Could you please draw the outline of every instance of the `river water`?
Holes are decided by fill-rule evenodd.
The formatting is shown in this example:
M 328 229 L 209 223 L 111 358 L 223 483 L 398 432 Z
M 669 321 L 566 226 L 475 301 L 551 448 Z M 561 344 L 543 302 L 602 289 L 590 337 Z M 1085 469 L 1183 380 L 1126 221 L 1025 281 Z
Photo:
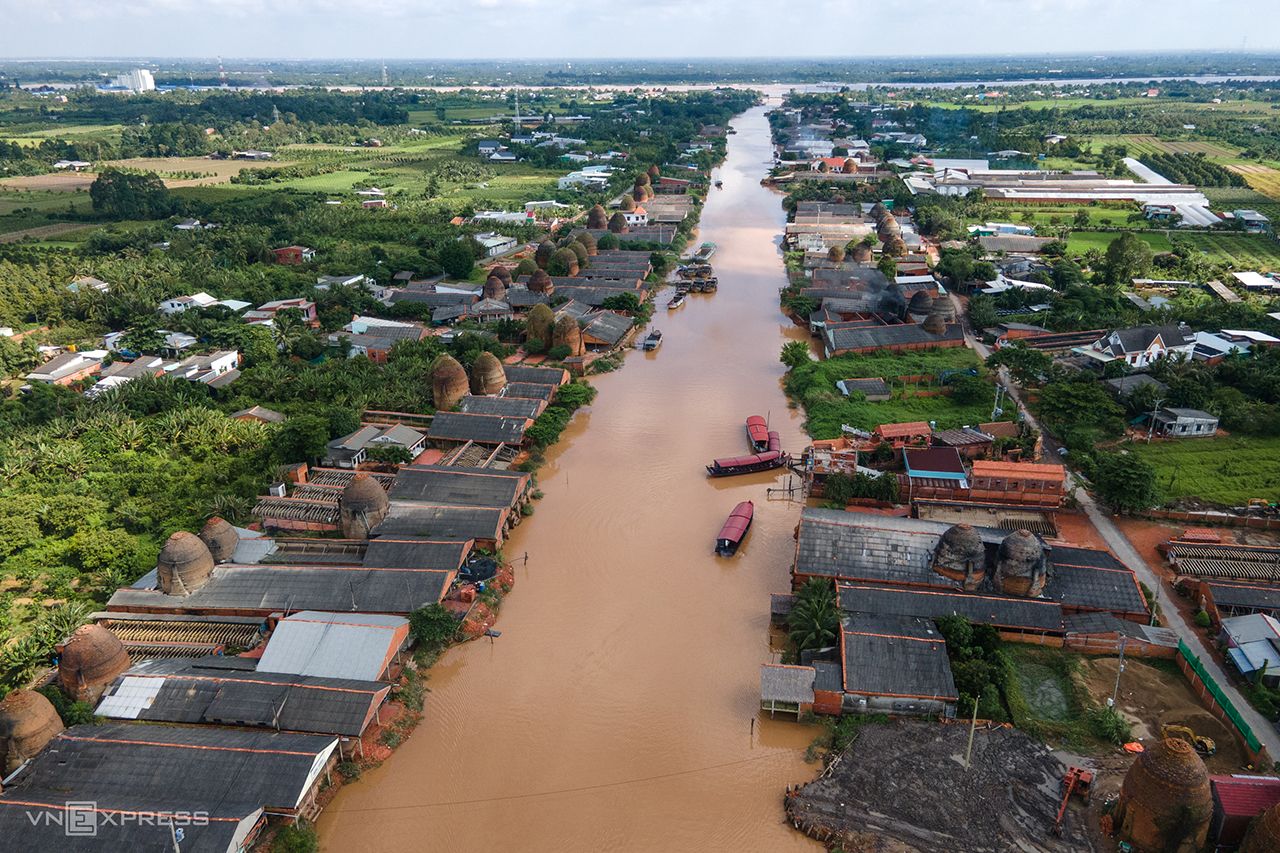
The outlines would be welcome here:
M 342 791 L 319 821 L 322 843 L 328 851 L 503 851 L 581 853 L 608 851 L 814 851 L 820 848 L 785 824 L 781 802 L 786 784 L 811 780 L 816 770 L 801 759 L 814 730 L 759 713 L 760 664 L 777 661 L 769 646 L 769 593 L 787 590 L 800 503 L 766 496 L 766 486 L 785 484 L 789 475 L 770 473 L 710 481 L 703 467 L 711 458 L 746 454 L 745 418 L 765 414 L 793 454 L 805 445 L 797 412 L 788 409 L 781 388 L 780 348 L 787 339 L 807 339 L 777 309 L 778 288 L 786 282 L 778 246 L 785 219 L 778 196 L 759 185 L 772 158 L 763 106 L 736 118 L 727 157 L 704 211 L 699 239 L 717 242 L 718 294 L 690 296 L 682 308 L 670 312 L 661 293 L 654 321 L 665 341 L 655 353 L 631 352 L 622 371 L 592 379 L 600 391 L 593 408 L 580 412 L 538 475 L 545 497 L 505 547 L 517 566 L 517 582 L 497 625 L 502 637 L 453 649 L 432 669 L 422 725 L 385 765 Z M 735 559 L 713 556 L 714 537 L 737 501 L 755 501 L 755 522 Z

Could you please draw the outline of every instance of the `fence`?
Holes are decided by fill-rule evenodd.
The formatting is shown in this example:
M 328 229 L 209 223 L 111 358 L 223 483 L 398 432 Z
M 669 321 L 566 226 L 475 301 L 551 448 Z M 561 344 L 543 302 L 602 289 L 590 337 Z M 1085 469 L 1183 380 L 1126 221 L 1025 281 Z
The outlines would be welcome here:
M 1177 521 L 1196 522 L 1198 526 L 1211 526 L 1246 527 L 1255 529 L 1280 530 L 1280 518 L 1272 518 L 1257 516 L 1228 515 L 1220 512 L 1189 512 L 1151 509 L 1138 512 L 1126 513 L 1136 517 Z
M 1227 723 L 1233 725 L 1242 738 L 1252 761 L 1266 766 L 1270 764 L 1270 757 L 1232 702 L 1223 692 L 1203 665 L 1180 638 L 1178 648 L 1180 654 L 1177 660 L 1180 667 L 1207 706 L 1209 711 Z

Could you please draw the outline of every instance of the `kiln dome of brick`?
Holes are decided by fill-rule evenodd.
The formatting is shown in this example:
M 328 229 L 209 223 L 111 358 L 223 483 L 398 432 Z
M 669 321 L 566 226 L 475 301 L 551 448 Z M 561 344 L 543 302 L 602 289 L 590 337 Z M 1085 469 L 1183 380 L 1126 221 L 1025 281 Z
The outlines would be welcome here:
M 342 508 L 354 511 L 373 509 L 380 510 L 386 509 L 390 503 L 386 492 L 379 483 L 365 472 L 357 472 L 350 483 L 343 490 L 339 501 Z
M 232 524 L 217 516 L 209 520 L 199 534 L 199 538 L 207 547 L 215 563 L 220 563 L 231 559 L 239 540 L 239 536 Z
M 65 643 L 59 666 L 59 679 L 65 691 L 76 701 L 96 700 L 106 686 L 130 667 L 131 661 L 120 640 L 106 628 L 95 624 L 80 627 Z
M 1238 853 L 1273 853 L 1280 850 L 1280 802 L 1267 809 L 1258 821 L 1252 825 Z
M 1184 823 L 1183 818 L 1190 817 L 1193 824 L 1191 834 L 1197 841 L 1190 849 L 1198 849 L 1203 843 L 1213 809 L 1208 770 L 1192 745 L 1178 738 L 1169 738 L 1148 745 L 1131 766 L 1123 782 L 1115 816 L 1121 836 L 1143 850 L 1161 849 L 1166 846 L 1165 834 L 1170 826 Z
M 550 276 L 545 270 L 540 269 L 529 277 L 527 284 L 528 289 L 532 292 L 539 293 L 550 293 L 555 285 Z
M 56 735 L 66 730 L 53 705 L 45 696 L 30 690 L 19 689 L 11 692 L 0 703 L 0 767 L 6 776 L 14 771 L 29 758 L 34 757 Z
M 873 256 L 873 249 L 868 245 L 860 243 L 852 250 L 851 258 L 854 262 L 863 263 L 871 261 Z
M 908 312 L 915 314 L 923 314 L 927 315 L 934 312 L 934 301 L 927 291 L 923 290 L 919 290 L 914 293 L 909 301 Z
M 157 561 L 157 571 L 159 586 L 165 594 L 185 595 L 202 587 L 208 580 L 215 566 L 215 560 L 209 548 L 201 538 L 186 531 L 178 531 L 171 535 L 159 553 Z
M 496 277 L 502 281 L 504 287 L 510 287 L 512 283 L 512 275 L 508 268 L 501 264 L 496 264 L 489 272 L 489 276 Z
M 506 291 L 506 287 L 501 278 L 494 275 L 490 275 L 483 286 L 482 291 L 483 298 L 488 299 L 501 300 L 505 297 Z

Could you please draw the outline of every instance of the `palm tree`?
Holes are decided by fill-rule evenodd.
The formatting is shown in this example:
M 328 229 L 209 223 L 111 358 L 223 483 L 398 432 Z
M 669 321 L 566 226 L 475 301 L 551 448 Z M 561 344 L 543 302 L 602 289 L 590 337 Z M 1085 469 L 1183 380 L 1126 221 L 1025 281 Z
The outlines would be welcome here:
M 287 356 L 291 353 L 294 346 L 306 333 L 306 328 L 297 309 L 287 309 L 274 314 L 272 328 L 272 336 L 279 349 Z
M 828 647 L 834 643 L 840 623 L 840 612 L 832 584 L 828 580 L 815 578 L 809 581 L 798 593 L 796 603 L 787 620 L 791 630 L 789 637 L 799 651 L 818 649 Z

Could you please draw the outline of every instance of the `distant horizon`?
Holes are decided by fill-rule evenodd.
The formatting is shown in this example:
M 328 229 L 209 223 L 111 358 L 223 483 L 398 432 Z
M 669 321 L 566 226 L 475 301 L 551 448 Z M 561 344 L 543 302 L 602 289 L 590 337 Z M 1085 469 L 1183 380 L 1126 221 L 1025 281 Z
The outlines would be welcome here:
M 843 0 L 819 0 L 791 19 L 767 0 L 706 0 L 694 6 L 670 0 L 635 0 L 627 4 L 605 5 L 578 0 L 483 0 L 463 4 L 432 0 L 212 0 L 194 6 L 169 0 L 106 0 L 93 4 L 59 0 L 0 0 L 0 19 L 5 20 L 13 59 L 97 56 L 102 60 L 133 57 L 272 57 L 280 59 L 342 60 L 363 55 L 387 60 L 464 61 L 472 57 L 522 56 L 522 60 L 599 61 L 601 54 L 622 61 L 677 61 L 683 58 L 755 58 L 839 57 L 854 53 L 866 59 L 967 57 L 974 58 L 1136 55 L 1140 53 L 1273 52 L 1280 50 L 1280 8 L 1237 0 L 1126 0 L 935 0 L 929 3 L 889 0 L 856 6 Z

